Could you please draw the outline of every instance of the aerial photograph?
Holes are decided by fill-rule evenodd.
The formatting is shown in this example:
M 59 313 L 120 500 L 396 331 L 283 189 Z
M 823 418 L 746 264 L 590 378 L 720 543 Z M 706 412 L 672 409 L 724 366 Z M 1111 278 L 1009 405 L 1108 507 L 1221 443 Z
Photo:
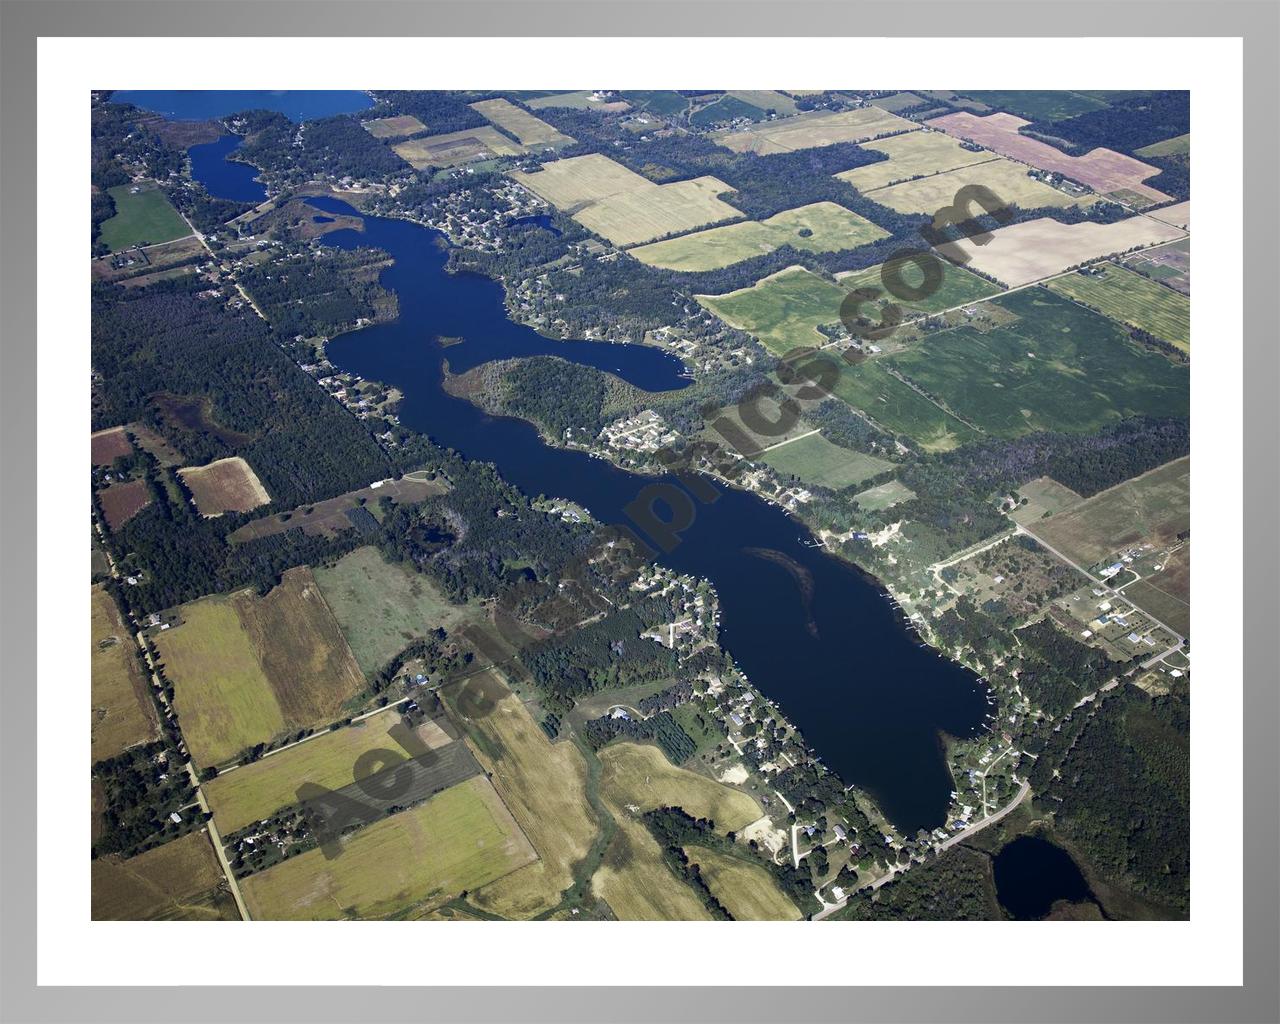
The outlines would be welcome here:
M 77 91 L 91 107 L 91 911 L 97 921 L 1111 921 L 1190 920 L 1190 92 L 1153 90 L 585 90 Z

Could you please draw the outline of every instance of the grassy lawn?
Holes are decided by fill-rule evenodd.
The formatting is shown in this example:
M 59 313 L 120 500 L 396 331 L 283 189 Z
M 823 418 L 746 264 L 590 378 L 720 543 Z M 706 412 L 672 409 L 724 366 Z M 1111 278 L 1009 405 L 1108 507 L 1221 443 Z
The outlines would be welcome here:
M 465 890 L 473 890 L 533 860 L 535 854 L 488 781 L 478 776 L 450 788 L 417 806 L 362 828 L 344 840 L 341 854 L 331 860 L 317 847 L 242 880 L 241 888 L 256 920 L 386 918 L 407 910 L 442 904 Z
M 370 677 L 413 640 L 438 627 L 450 629 L 477 616 L 473 608 L 451 604 L 425 577 L 402 565 L 387 562 L 375 547 L 365 546 L 348 553 L 333 566 L 314 569 L 315 578 L 339 625 L 361 670 Z
M 803 485 L 824 487 L 834 490 L 839 490 L 871 478 L 893 467 L 893 463 L 877 457 L 843 448 L 815 433 L 784 444 L 765 453 L 759 458 L 784 478 L 791 477 L 798 479 Z
M 753 334 L 772 352 L 782 355 L 794 348 L 820 346 L 828 340 L 816 329 L 820 325 L 840 323 L 840 307 L 848 290 L 800 267 L 791 267 L 763 279 L 751 287 L 722 295 L 696 295 L 695 299 L 730 325 Z
M 691 702 L 676 707 L 671 713 L 679 727 L 696 742 L 695 756 L 700 756 L 725 741 L 726 737 L 713 717 L 700 711 Z
M 870 488 L 855 495 L 854 500 L 860 508 L 870 511 L 881 511 L 916 497 L 915 492 L 897 480 L 892 480 L 886 483 Z
M 1188 369 L 1131 342 L 1126 332 L 1100 315 L 1041 289 L 1030 289 L 996 301 L 1020 319 L 983 332 L 968 326 L 930 333 L 889 360 L 895 369 L 964 419 L 994 436 L 1011 437 L 1039 430 L 1088 433 L 1131 415 L 1186 417 L 1189 411 Z
M 1126 268 L 1108 264 L 1095 268 L 1096 272 L 1088 275 L 1077 273 L 1058 278 L 1046 284 L 1049 289 L 1079 302 L 1114 320 L 1145 331 L 1171 343 L 1184 352 L 1190 352 L 1190 298 Z
M 101 224 L 100 239 L 113 251 L 134 246 L 164 242 L 190 235 L 192 230 L 169 202 L 162 190 L 144 185 L 131 184 L 114 187 L 108 190 L 116 206 L 116 214 Z
M 822 202 L 782 212 L 765 220 L 741 222 L 631 249 L 629 253 L 647 265 L 680 271 L 703 271 L 722 268 L 752 257 L 771 252 L 785 245 L 808 252 L 831 252 L 856 248 L 888 236 L 879 226 L 835 203 Z
M 839 275 L 840 284 L 851 291 L 858 289 L 878 289 L 880 294 L 862 306 L 862 312 L 874 321 L 873 311 L 889 302 L 897 305 L 906 313 L 934 313 L 984 299 L 997 294 L 1003 289 L 943 259 L 938 263 L 943 271 L 942 280 L 934 294 L 918 299 L 903 299 L 890 294 L 883 281 L 883 264 Z M 924 283 L 924 275 L 914 263 L 906 263 L 902 269 L 901 282 L 905 287 L 899 290 L 917 289 Z

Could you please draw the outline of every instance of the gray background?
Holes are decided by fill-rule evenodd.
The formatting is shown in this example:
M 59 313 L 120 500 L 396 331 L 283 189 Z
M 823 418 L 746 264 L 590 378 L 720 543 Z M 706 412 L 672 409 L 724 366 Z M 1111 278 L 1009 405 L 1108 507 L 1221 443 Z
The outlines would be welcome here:
M 185 3 L 117 2 L 0 2 L 0 325 L 0 584 L 0 637 L 5 681 L 0 696 L 0 829 L 0 1015 L 4 1020 L 193 1021 L 499 1020 L 578 1021 L 706 1020 L 1083 1021 L 1280 1021 L 1280 925 L 1278 709 L 1276 660 L 1278 467 L 1277 388 L 1277 166 L 1280 10 L 1273 0 L 1222 2 L 1078 0 L 1074 2 L 894 3 L 626 2 L 309 2 L 278 0 Z M 35 283 L 36 37 L 46 36 L 391 36 L 609 36 L 1086 36 L 1111 36 L 1227 36 L 1245 39 L 1245 502 L 1245 682 L 1244 987 L 1240 988 L 700 988 L 696 989 L 246 988 L 35 988 L 35 605 Z M 390 974 L 402 980 L 431 966 L 407 947 Z M 155 961 L 158 979 L 181 948 L 169 938 Z M 850 982 L 858 982 L 856 947 L 850 947 Z M 1088 962 L 1062 966 L 1087 981 Z M 836 928 L 825 928 L 820 941 L 840 941 Z M 831 74 L 857 77 L 853 62 Z M 856 942 L 876 941 L 860 928 Z M 351 986 L 378 980 L 352 977 Z M 362 941 L 356 924 L 349 941 Z

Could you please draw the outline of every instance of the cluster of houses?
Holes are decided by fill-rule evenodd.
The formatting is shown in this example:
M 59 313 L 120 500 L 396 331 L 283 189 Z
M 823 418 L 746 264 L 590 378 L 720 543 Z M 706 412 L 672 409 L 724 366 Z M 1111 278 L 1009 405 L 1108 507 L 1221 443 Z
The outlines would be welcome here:
M 598 438 L 606 447 L 616 450 L 634 452 L 640 454 L 652 454 L 662 449 L 669 448 L 679 440 L 679 434 L 668 427 L 662 417 L 653 410 L 645 410 L 633 416 L 621 419 L 604 427 Z
M 641 634 L 641 638 L 653 640 L 680 653 L 686 659 L 705 646 L 714 644 L 719 622 L 719 610 L 713 594 L 693 576 L 679 575 L 669 569 L 655 565 L 643 568 L 631 585 L 632 589 L 654 596 L 668 597 L 675 605 L 676 615 L 672 621 L 653 628 Z
M 547 213 L 551 207 L 533 193 L 514 182 L 484 188 L 486 199 L 484 205 L 477 205 L 477 193 L 471 189 L 459 189 L 438 200 L 434 214 L 424 220 L 425 225 L 445 233 L 453 244 L 477 251 L 495 253 L 504 251 L 504 228 L 513 221 Z

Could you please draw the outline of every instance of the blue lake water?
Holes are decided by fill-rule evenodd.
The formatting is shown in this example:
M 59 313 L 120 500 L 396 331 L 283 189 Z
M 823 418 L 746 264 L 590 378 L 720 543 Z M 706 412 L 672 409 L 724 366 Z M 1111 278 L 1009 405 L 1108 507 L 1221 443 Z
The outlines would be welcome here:
M 830 768 L 870 793 L 893 822 L 908 833 L 943 824 L 953 784 L 943 752 L 941 735 L 972 736 L 985 729 L 990 710 L 985 686 L 973 674 L 922 646 L 874 580 L 816 548 L 807 530 L 780 509 L 750 494 L 717 486 L 715 501 L 691 502 L 696 514 L 662 564 L 712 580 L 721 598 L 721 640 L 758 688 L 780 706 Z M 471 458 L 494 462 L 504 477 L 530 495 L 542 493 L 575 499 L 605 523 L 632 526 L 627 509 L 654 483 L 682 487 L 675 478 L 638 477 L 585 454 L 548 447 L 527 422 L 490 417 L 442 389 L 444 359 L 456 373 L 497 358 L 548 354 L 607 371 L 649 391 L 688 387 L 682 362 L 653 347 L 548 339 L 507 318 L 501 284 L 479 275 L 446 273 L 447 243 L 441 234 L 399 219 L 364 217 L 365 231 L 332 232 L 324 241 L 344 247 L 377 246 L 395 257 L 380 281 L 399 296 L 399 318 L 333 338 L 326 352 L 339 368 L 398 387 L 404 394 L 399 413 L 404 423 Z M 182 119 L 200 119 L 252 108 L 277 109 L 296 120 L 367 108 L 370 99 L 363 93 L 116 93 L 117 98 Z M 192 151 L 194 175 L 216 196 L 254 201 L 263 197 L 252 168 L 226 159 L 239 141 L 232 135 Z M 319 196 L 308 201 L 324 214 L 360 214 L 339 200 Z M 444 349 L 435 341 L 441 337 L 465 339 Z M 551 229 L 549 217 L 528 219 Z
M 1054 903 L 1061 900 L 1072 902 L 1092 901 L 1094 897 L 1078 867 L 1068 852 L 1050 841 L 1034 835 L 1023 835 L 1004 846 L 994 858 L 993 875 L 1000 903 L 1017 920 L 1039 920 L 1048 915 Z
M 954 785 L 944 757 L 940 733 L 969 737 L 982 729 L 990 709 L 985 686 L 968 671 L 921 645 L 876 582 L 812 545 L 812 538 L 796 520 L 754 495 L 717 486 L 715 501 L 692 503 L 697 513 L 674 549 L 659 556 L 663 565 L 712 580 L 722 601 L 721 640 L 758 688 L 781 707 L 829 767 L 870 792 L 896 826 L 909 832 L 942 824 Z M 649 478 L 622 471 L 603 460 L 545 445 L 534 428 L 518 420 L 491 417 L 442 390 L 442 363 L 457 373 L 495 358 L 546 353 L 609 371 L 648 391 L 671 390 L 689 385 L 679 359 L 652 347 L 547 339 L 507 317 L 500 283 L 475 274 L 448 274 L 443 235 L 406 221 L 366 216 L 364 232 L 342 231 L 325 236 L 327 245 L 380 247 L 395 258 L 380 280 L 399 296 L 399 319 L 338 336 L 327 345 L 328 358 L 339 368 L 398 387 L 404 394 L 399 413 L 404 424 L 473 459 L 492 461 L 506 479 L 532 496 L 541 493 L 569 498 L 584 505 L 603 523 L 632 526 L 627 509 L 653 483 L 681 486 L 674 477 Z M 353 207 L 327 196 L 308 200 L 327 214 L 360 215 Z M 438 337 L 462 337 L 464 342 L 440 348 Z M 807 597 L 796 580 L 808 579 Z
M 258 169 L 249 164 L 229 159 L 230 154 L 242 143 L 242 137 L 228 133 L 212 143 L 191 146 L 188 152 L 192 163 L 192 174 L 195 179 L 203 183 L 212 197 L 259 203 L 267 197 L 266 187 L 257 179 Z
M 279 112 L 298 122 L 368 109 L 374 103 L 367 93 L 356 90 L 294 90 L 272 91 L 250 90 L 123 90 L 113 93 L 112 101 L 132 104 L 176 120 L 195 120 L 216 119 L 252 109 L 264 109 Z

